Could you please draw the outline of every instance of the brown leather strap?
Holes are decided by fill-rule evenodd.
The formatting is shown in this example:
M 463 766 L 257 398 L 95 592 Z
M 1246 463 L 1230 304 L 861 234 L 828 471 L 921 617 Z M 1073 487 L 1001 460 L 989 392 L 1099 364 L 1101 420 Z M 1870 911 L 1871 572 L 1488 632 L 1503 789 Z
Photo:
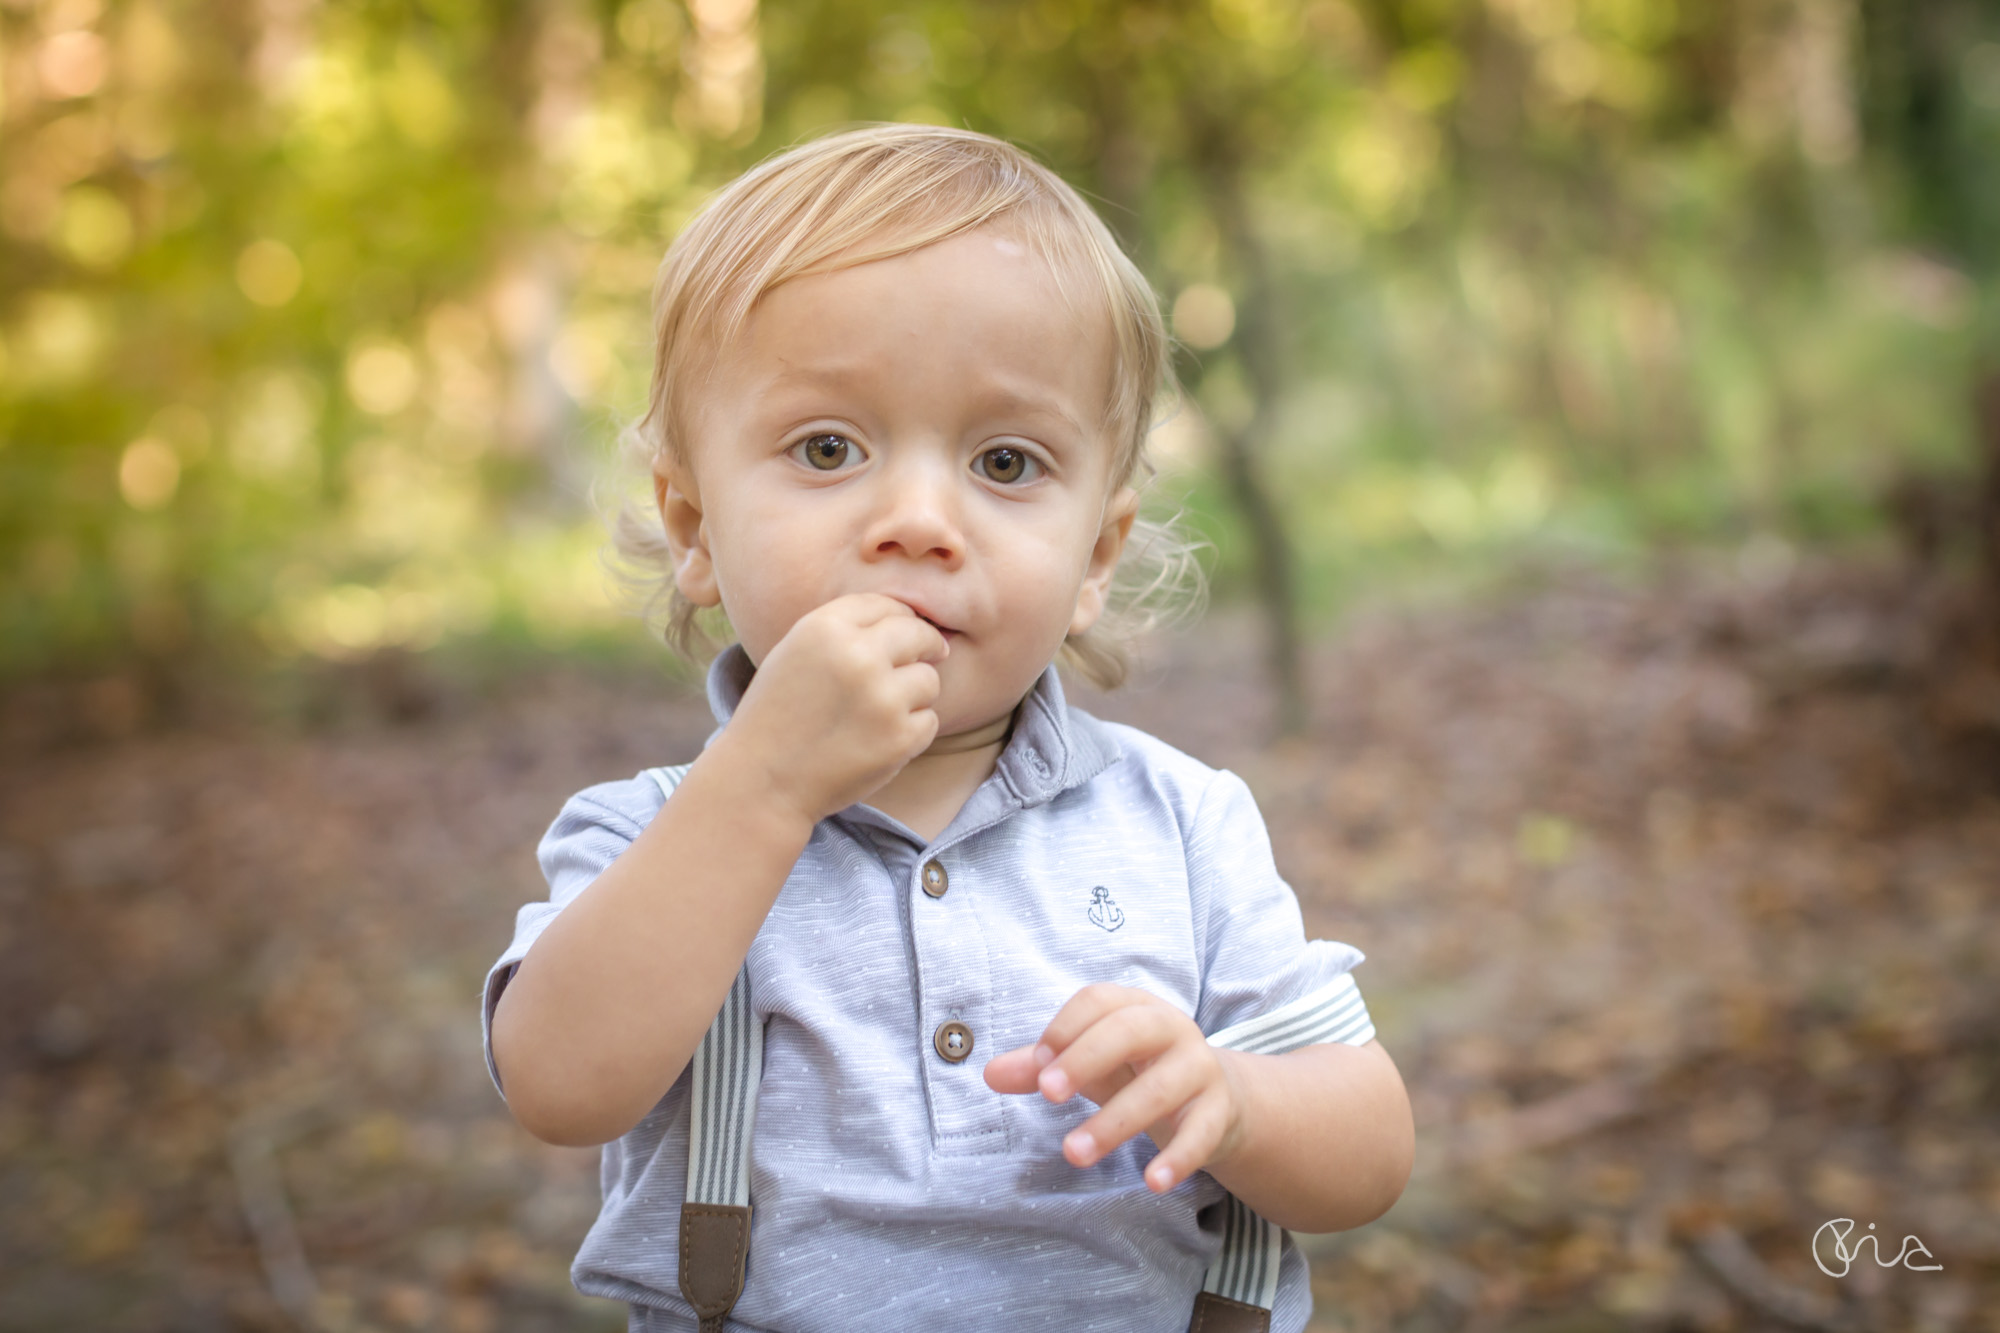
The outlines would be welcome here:
M 1188 1333 L 1269 1333 L 1271 1312 L 1261 1307 L 1232 1300 L 1211 1292 L 1201 1292 L 1196 1296 Z
M 699 1317 L 701 1333 L 722 1333 L 725 1317 L 741 1294 L 744 1280 L 751 1211 L 749 1207 L 686 1202 L 682 1205 L 680 1228 L 679 1283 L 681 1291 Z

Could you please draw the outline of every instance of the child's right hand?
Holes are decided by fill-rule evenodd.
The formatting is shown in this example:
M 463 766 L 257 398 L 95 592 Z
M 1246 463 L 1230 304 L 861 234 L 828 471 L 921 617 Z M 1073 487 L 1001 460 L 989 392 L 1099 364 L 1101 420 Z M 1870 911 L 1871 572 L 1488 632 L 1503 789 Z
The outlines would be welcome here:
M 940 721 L 932 707 L 941 691 L 937 666 L 950 652 L 943 634 L 900 601 L 874 592 L 836 597 L 801 617 L 767 654 L 716 745 L 727 743 L 751 762 L 774 796 L 811 824 L 875 792 L 934 741 Z

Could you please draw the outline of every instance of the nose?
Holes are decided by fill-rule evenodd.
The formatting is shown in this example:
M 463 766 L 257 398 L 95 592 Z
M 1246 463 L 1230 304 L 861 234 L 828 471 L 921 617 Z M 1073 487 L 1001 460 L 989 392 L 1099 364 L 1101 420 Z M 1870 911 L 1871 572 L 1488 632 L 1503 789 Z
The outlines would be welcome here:
M 864 537 L 864 558 L 876 560 L 899 556 L 914 560 L 937 559 L 947 571 L 962 565 L 966 545 L 960 522 L 950 469 L 929 458 L 904 458 L 882 470 L 882 489 Z

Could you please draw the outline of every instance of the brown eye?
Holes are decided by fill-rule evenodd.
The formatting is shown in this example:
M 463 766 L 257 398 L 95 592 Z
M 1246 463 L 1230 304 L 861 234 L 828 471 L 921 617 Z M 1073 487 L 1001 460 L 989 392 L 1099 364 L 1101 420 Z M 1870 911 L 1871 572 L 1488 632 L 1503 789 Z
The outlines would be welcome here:
M 845 438 L 831 433 L 810 438 L 802 443 L 802 447 L 806 460 L 818 470 L 837 470 L 847 459 L 852 447 Z
M 1005 483 L 1013 482 L 1022 478 L 1032 461 L 1026 453 L 1016 449 L 1003 447 L 986 451 L 981 457 L 981 469 L 990 479 Z

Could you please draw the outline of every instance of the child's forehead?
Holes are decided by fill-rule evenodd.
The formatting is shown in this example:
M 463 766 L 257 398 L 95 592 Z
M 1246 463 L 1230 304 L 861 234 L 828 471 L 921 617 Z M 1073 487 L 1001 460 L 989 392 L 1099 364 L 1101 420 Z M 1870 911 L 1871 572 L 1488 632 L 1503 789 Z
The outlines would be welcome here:
M 1075 389 L 1089 404 L 1093 418 L 1109 406 L 1116 341 L 1111 312 L 1103 301 L 1091 301 L 1074 274 L 1062 273 L 1028 241 L 1003 229 L 981 227 L 937 241 L 800 275 L 762 292 L 733 337 L 715 346 L 716 368 L 730 379 L 835 381 L 842 372 L 861 369 L 891 346 L 900 359 L 965 350 L 968 341 L 991 354 L 974 360 L 975 379 L 1043 380 Z
M 804 272 L 767 286 L 752 300 L 751 311 L 785 289 L 810 278 L 843 275 L 867 277 L 888 272 L 926 271 L 930 272 L 999 263 L 1010 271 L 1010 280 L 1049 289 L 1066 313 L 1087 325 L 1108 324 L 1112 313 L 1108 300 L 1091 290 L 1090 273 L 1082 258 L 1031 234 L 1023 222 L 1000 217 L 935 238 L 921 238 L 911 226 L 887 226 L 839 251 Z

